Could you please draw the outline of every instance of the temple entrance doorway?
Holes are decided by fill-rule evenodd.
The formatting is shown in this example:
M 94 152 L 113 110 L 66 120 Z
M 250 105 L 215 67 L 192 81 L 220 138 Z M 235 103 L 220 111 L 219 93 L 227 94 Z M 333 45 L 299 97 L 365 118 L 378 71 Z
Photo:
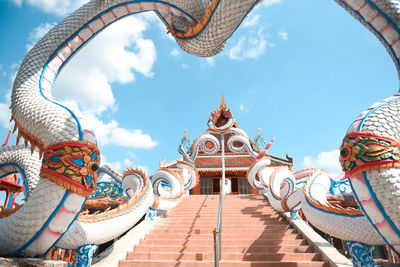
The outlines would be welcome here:
M 258 193 L 253 190 L 245 177 L 226 177 L 225 194 L 251 194 Z M 193 192 L 195 194 L 206 195 L 219 194 L 221 186 L 221 177 L 209 177 L 205 178 L 200 178 L 199 193 Z

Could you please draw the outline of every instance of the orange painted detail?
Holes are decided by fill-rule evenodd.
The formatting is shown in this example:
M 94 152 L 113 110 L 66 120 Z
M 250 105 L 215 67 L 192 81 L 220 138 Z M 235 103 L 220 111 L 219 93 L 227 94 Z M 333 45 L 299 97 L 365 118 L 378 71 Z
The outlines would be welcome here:
M 182 33 L 175 30 L 173 26 L 173 18 L 172 16 L 172 21 L 170 25 L 167 28 L 167 33 L 171 33 L 174 36 L 185 39 L 193 37 L 198 34 L 203 30 L 210 20 L 211 16 L 220 0 L 212 0 L 211 5 L 211 7 L 207 1 L 206 6 L 206 11 L 201 20 L 195 26 L 191 28 L 186 32 Z

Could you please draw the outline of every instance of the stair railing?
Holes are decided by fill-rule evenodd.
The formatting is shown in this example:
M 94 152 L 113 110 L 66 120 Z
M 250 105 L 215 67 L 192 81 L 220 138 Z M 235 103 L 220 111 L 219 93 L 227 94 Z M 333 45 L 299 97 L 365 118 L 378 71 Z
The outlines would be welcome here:
M 223 197 L 225 193 L 225 156 L 224 139 L 224 135 L 222 132 L 221 137 L 221 150 L 222 156 L 221 154 L 222 160 L 222 179 L 219 198 L 218 215 L 216 228 L 213 230 L 214 244 L 214 265 L 215 267 L 219 267 L 219 263 L 221 260 L 222 255 L 221 254 L 222 248 L 221 243 L 222 245 L 222 237 L 221 239 L 222 231 L 222 225 L 223 203 Z

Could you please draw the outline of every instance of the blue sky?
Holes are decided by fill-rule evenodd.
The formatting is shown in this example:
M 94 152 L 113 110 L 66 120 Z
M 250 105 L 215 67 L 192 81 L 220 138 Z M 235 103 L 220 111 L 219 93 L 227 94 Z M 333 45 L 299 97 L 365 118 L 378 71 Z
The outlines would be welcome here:
M 338 173 L 338 149 L 348 127 L 358 114 L 372 104 L 396 93 L 399 86 L 395 67 L 385 49 L 373 35 L 333 1 L 289 0 L 265 0 L 250 15 L 229 41 L 224 51 L 215 57 L 207 59 L 194 57 L 183 52 L 166 32 L 165 28 L 152 13 L 130 17 L 112 25 L 85 47 L 70 62 L 61 73 L 55 85 L 54 92 L 55 98 L 87 118 L 85 122 L 95 129 L 105 161 L 118 171 L 137 166 L 144 168 L 151 174 L 156 170 L 162 160 L 172 161 L 180 156 L 177 152 L 179 140 L 185 128 L 193 139 L 202 134 L 207 128 L 206 123 L 211 111 L 218 106 L 222 92 L 238 124 L 252 138 L 260 127 L 268 140 L 275 137 L 275 141 L 270 150 L 270 154 L 283 158 L 287 152 L 294 160 L 296 170 L 308 167 L 322 167 Z M 65 0 L 2 0 L 0 4 L 0 33 L 2 37 L 0 56 L 0 137 L 5 140 L 9 127 L 9 98 L 13 79 L 23 58 L 30 47 L 54 25 L 75 9 L 81 1 Z M 15 143 L 15 135 L 10 143 Z

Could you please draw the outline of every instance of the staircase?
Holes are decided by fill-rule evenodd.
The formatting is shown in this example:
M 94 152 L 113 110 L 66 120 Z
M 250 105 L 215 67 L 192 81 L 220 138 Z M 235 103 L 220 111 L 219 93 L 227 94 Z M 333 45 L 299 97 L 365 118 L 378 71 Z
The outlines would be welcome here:
M 283 217 L 273 210 L 266 199 L 260 195 L 225 195 L 222 225 L 222 261 L 219 265 L 224 267 L 247 266 L 320 266 L 329 267 L 328 263 L 321 260 L 321 256 L 291 227 Z M 119 263 L 119 267 L 138 266 L 154 267 L 185 266 L 213 266 L 214 253 L 213 246 L 213 230 L 216 226 L 219 196 L 213 195 L 193 195 L 185 197 L 177 207 L 170 211 L 166 219 L 149 234 L 134 251 L 127 254 L 127 258 Z

